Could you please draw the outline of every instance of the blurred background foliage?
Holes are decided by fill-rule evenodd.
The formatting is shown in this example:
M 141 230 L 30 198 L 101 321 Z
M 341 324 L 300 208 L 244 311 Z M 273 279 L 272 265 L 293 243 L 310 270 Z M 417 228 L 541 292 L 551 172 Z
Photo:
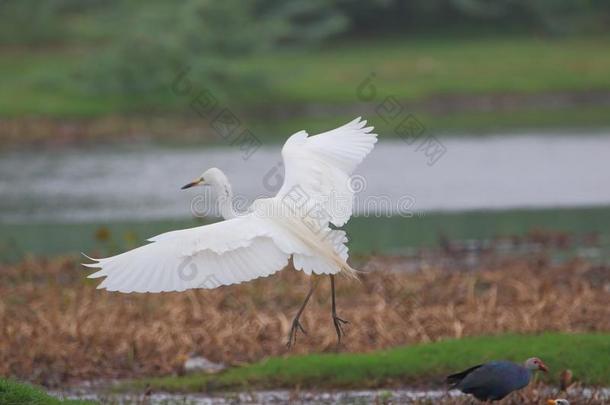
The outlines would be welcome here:
M 243 69 L 238 61 L 250 56 L 272 52 L 279 49 L 302 50 L 318 48 L 331 42 L 388 37 L 435 35 L 449 35 L 453 32 L 471 32 L 481 37 L 490 33 L 533 34 L 550 37 L 606 33 L 610 26 L 610 2 L 602 0 L 385 0 L 365 1 L 342 0 L 286 1 L 272 0 L 238 1 L 185 0 L 173 2 L 155 0 L 146 2 L 126 0 L 65 0 L 47 1 L 25 0 L 3 0 L 0 4 L 0 46 L 42 48 L 93 47 L 95 52 L 86 53 L 78 65 L 71 69 L 70 79 L 78 78 L 74 83 L 56 83 L 49 79 L 47 85 L 63 87 L 80 86 L 88 94 L 112 94 L 137 98 L 157 94 L 165 89 L 182 67 L 189 66 L 195 77 L 219 93 L 247 97 L 249 93 L 264 92 L 269 78 L 273 73 L 268 69 Z

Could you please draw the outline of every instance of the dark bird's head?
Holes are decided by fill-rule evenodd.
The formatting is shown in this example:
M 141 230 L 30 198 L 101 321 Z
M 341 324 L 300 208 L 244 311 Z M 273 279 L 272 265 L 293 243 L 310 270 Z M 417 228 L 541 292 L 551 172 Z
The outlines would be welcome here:
M 546 365 L 539 358 L 535 357 L 531 358 L 529 358 L 525 363 L 525 367 L 530 370 L 535 371 L 539 370 L 544 372 L 548 372 L 548 369 Z

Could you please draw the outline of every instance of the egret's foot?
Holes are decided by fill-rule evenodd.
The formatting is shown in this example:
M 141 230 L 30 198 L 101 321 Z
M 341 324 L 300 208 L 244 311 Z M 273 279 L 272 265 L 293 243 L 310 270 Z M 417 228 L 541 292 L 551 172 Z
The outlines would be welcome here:
M 297 317 L 293 320 L 286 347 L 291 348 L 296 342 L 297 338 L 297 334 L 299 330 L 305 335 L 307 335 L 307 333 L 300 322 L 298 317 Z
M 343 326 L 344 324 L 348 324 L 349 322 L 339 317 L 335 314 L 333 314 L 332 317 L 334 326 L 337 334 L 338 340 L 338 344 L 342 343 L 341 342 L 341 338 L 345 335 L 345 331 L 343 330 Z
M 338 345 L 340 345 L 342 336 L 346 335 L 345 334 L 343 327 L 344 324 L 348 324 L 348 321 L 339 318 L 336 312 L 336 306 L 335 283 L 335 279 L 333 274 L 330 275 L 331 287 L 331 313 L 333 321 L 334 326 L 337 334 L 338 340 Z
M 293 320 L 291 328 L 286 346 L 290 349 L 296 342 L 297 334 L 299 330 L 304 334 L 307 335 L 307 333 L 303 327 L 300 322 L 300 318 L 307 304 L 317 285 L 317 283 L 313 281 L 313 277 L 312 279 L 309 291 L 304 301 Z

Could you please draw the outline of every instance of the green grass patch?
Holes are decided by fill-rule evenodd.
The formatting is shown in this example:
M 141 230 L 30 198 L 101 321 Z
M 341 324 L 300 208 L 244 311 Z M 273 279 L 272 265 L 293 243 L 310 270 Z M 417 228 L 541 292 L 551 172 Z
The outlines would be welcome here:
M 72 400 L 64 400 L 58 399 L 47 394 L 42 390 L 29 384 L 19 383 L 13 380 L 9 380 L 0 378 L 0 404 L 21 405 L 57 405 L 61 404 L 72 405 L 90 405 L 97 403 L 92 401 Z
M 610 64 L 610 54 L 606 52 L 610 43 L 610 37 L 594 37 L 557 40 L 526 37 L 495 37 L 482 38 L 406 38 L 378 41 L 353 41 L 317 52 L 287 52 L 247 59 L 240 65 L 245 73 L 255 69 L 269 73 L 272 92 L 279 100 L 298 102 L 356 102 L 356 87 L 373 72 L 377 76 L 372 80 L 380 96 L 393 95 L 400 99 L 416 99 L 437 94 L 476 94 L 506 92 L 527 93 L 562 90 L 610 89 L 610 78 L 607 74 Z
M 593 89 L 610 90 L 610 52 L 610 36 L 557 39 L 535 39 L 523 36 L 500 37 L 472 38 L 408 38 L 345 42 L 315 51 L 284 51 L 248 58 L 236 63 L 236 68 L 245 75 L 260 73 L 266 78 L 268 93 L 253 92 L 225 102 L 233 108 L 267 105 L 274 106 L 288 104 L 351 104 L 359 101 L 356 94 L 357 86 L 372 73 L 376 75 L 373 82 L 381 98 L 391 94 L 400 99 L 415 100 L 441 94 L 533 93 L 553 91 L 585 91 Z M 100 46 L 91 44 L 77 49 L 64 48 L 45 50 L 0 50 L 0 74 L 8 79 L 0 89 L 0 116 L 46 115 L 53 116 L 98 116 L 106 114 L 153 110 L 167 112 L 187 110 L 189 101 L 175 96 L 168 90 L 155 95 L 125 97 L 117 94 L 98 95 L 89 93 L 79 83 L 78 72 L 84 60 L 100 54 Z
M 344 228 L 351 236 L 349 245 L 351 254 L 392 253 L 404 253 L 407 248 L 437 246 L 441 234 L 451 239 L 487 239 L 499 236 L 522 235 L 535 228 L 570 233 L 580 236 L 598 231 L 603 237 L 602 244 L 605 254 L 610 254 L 608 247 L 610 239 L 610 207 L 583 208 L 518 209 L 501 211 L 431 212 L 411 217 L 353 217 Z M 53 255 L 87 253 L 108 256 L 142 245 L 146 239 L 164 232 L 201 225 L 205 223 L 199 220 L 152 220 L 98 223 L 4 223 L 0 228 L 0 261 L 10 262 L 17 261 L 28 255 Z M 97 236 L 102 228 L 108 234 L 103 241 Z
M 571 233 L 578 237 L 597 231 L 602 237 L 603 254 L 606 259 L 610 253 L 610 207 L 594 207 L 590 208 L 563 208 L 498 210 L 457 212 L 429 212 L 411 217 L 353 217 L 344 228 L 349 235 L 359 235 L 349 240 L 350 254 L 366 254 L 403 253 L 409 248 L 432 247 L 437 246 L 441 234 L 451 239 L 486 239 L 500 236 L 523 235 L 535 228 L 547 230 Z M 175 229 L 189 228 L 207 223 L 200 220 L 182 219 L 94 223 L 4 223 L 0 228 L 0 261 L 12 262 L 20 260 L 27 255 L 53 255 L 86 253 L 107 256 L 140 246 L 147 239 L 155 235 Z M 98 237 L 101 230 L 106 234 L 104 238 Z
M 506 359 L 520 362 L 531 356 L 539 356 L 550 368 L 552 372 L 540 378 L 556 384 L 560 371 L 570 368 L 577 379 L 585 384 L 610 385 L 610 364 L 607 360 L 610 356 L 610 334 L 570 334 L 548 333 L 540 335 L 513 335 L 490 337 L 480 337 L 451 340 L 362 354 L 319 354 L 268 359 L 259 363 L 231 369 L 216 375 L 192 375 L 177 377 L 148 378 L 123 385 L 120 389 L 140 389 L 148 385 L 157 390 L 176 392 L 203 391 L 248 388 L 363 388 L 414 384 L 441 385 L 445 375 L 485 361 L 496 359 Z

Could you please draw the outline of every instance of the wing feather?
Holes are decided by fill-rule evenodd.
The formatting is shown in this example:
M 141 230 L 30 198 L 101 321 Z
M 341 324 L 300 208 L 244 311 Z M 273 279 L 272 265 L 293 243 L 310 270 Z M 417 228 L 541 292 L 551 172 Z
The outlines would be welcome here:
M 359 117 L 343 126 L 321 134 L 310 136 L 304 131 L 297 132 L 287 140 L 282 150 L 282 154 L 285 170 L 285 180 L 278 194 L 278 198 L 283 198 L 296 191 L 307 199 L 308 204 L 321 206 L 331 223 L 337 226 L 342 226 L 348 221 L 352 214 L 353 202 L 353 191 L 350 187 L 350 176 L 358 165 L 373 148 L 377 140 L 377 135 L 372 133 L 373 127 L 366 127 L 366 122 Z
M 106 277 L 97 288 L 123 292 L 147 292 L 180 291 L 192 288 L 213 288 L 223 285 L 230 285 L 273 274 L 286 266 L 290 256 L 294 252 L 282 250 L 282 243 L 275 243 L 279 239 L 289 239 L 267 220 L 250 215 L 240 217 L 209 225 L 167 233 L 151 238 L 151 243 L 115 256 L 96 260 L 86 266 L 98 269 L 89 278 Z
M 304 131 L 298 132 L 288 139 L 282 150 L 286 174 L 284 183 L 276 198 L 256 200 L 261 209 L 280 202 L 295 188 L 300 188 L 308 197 L 307 208 L 320 205 L 329 217 L 325 222 L 318 224 L 323 234 L 329 233 L 333 240 L 320 243 L 320 232 L 314 232 L 304 224 L 301 216 L 283 217 L 284 223 L 280 224 L 267 216 L 250 214 L 205 226 L 168 232 L 149 239 L 149 244 L 112 257 L 98 259 L 84 266 L 97 269 L 89 278 L 105 277 L 97 288 L 123 292 L 147 292 L 182 291 L 192 288 L 214 288 L 220 285 L 230 285 L 273 274 L 286 266 L 290 257 L 294 258 L 295 268 L 310 274 L 336 274 L 344 268 L 351 269 L 346 263 L 347 254 L 345 233 L 328 228 L 329 222 L 339 227 L 348 221 L 352 213 L 353 193 L 349 186 L 349 177 L 357 166 L 373 148 L 377 140 L 372 127 L 365 127 L 366 122 L 358 118 L 341 127 L 312 137 Z

